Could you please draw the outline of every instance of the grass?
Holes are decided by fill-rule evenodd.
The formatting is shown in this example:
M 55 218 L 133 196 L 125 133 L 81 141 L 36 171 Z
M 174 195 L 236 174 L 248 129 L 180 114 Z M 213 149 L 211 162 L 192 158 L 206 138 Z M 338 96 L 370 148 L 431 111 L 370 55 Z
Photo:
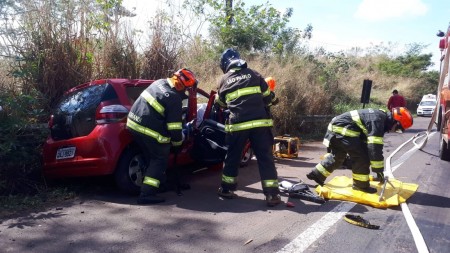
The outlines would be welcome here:
M 100 177 L 70 178 L 58 180 L 50 182 L 49 186 L 41 187 L 37 193 L 11 195 L 7 196 L 0 196 L 0 219 L 5 218 L 10 218 L 25 213 L 40 211 L 47 209 L 66 201 L 75 199 L 80 196 L 101 192 L 109 192 L 117 190 L 112 177 L 108 176 L 104 176 Z
M 65 200 L 72 199 L 76 197 L 77 195 L 76 191 L 67 187 L 58 187 L 54 188 L 50 188 L 44 191 L 34 195 L 23 195 L 23 194 L 7 196 L 0 196 L 0 218 L 7 218 L 24 212 L 44 210 L 44 209 L 61 202 Z

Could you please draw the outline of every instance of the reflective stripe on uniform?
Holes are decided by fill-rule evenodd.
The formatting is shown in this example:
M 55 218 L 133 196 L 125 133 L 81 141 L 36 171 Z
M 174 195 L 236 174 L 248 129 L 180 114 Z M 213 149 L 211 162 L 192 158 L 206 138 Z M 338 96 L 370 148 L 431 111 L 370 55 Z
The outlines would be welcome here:
M 368 131 L 363 124 L 361 120 L 357 110 L 352 110 L 354 111 L 350 111 L 351 116 L 353 120 L 363 132 L 366 136 L 368 135 Z
M 153 130 L 140 125 L 131 120 L 127 120 L 127 127 L 128 127 L 136 131 L 151 137 L 155 139 L 160 143 L 169 143 L 171 138 L 163 136 L 157 132 Z
M 180 142 L 171 142 L 172 144 L 172 146 L 181 146 L 183 141 L 178 141 Z
M 367 139 L 367 143 L 370 144 L 378 144 L 382 145 L 384 144 L 383 137 L 372 136 L 368 136 Z
M 330 172 L 326 170 L 327 169 L 320 164 L 318 164 L 314 167 L 325 177 L 331 176 L 330 175 L 331 173 Z
M 384 168 L 384 162 L 383 160 L 381 161 L 370 161 L 370 164 L 372 168 Z
M 364 182 L 369 181 L 369 175 L 367 174 L 357 174 L 353 173 L 352 176 L 354 180 L 356 180 Z
M 270 94 L 270 89 L 267 89 L 262 95 L 265 97 L 269 96 Z
M 224 175 L 222 175 L 222 182 L 224 182 L 230 184 L 235 184 L 237 180 L 236 181 L 236 177 L 231 177 Z
M 261 91 L 260 87 L 246 87 L 248 88 L 243 88 L 227 94 L 226 97 L 226 102 L 239 98 L 239 97 L 254 94 L 261 93 Z
M 342 135 L 344 136 L 351 137 L 358 137 L 360 134 L 360 132 L 355 131 L 348 129 L 347 128 L 334 125 L 331 126 L 331 131 Z
M 180 122 L 174 122 L 170 123 L 167 123 L 167 126 L 168 130 L 181 130 L 182 128 L 182 123 Z
M 160 181 L 154 178 L 149 177 L 145 176 L 143 182 L 145 184 L 158 188 L 160 184 Z
M 279 186 L 278 181 L 279 180 L 274 179 L 276 180 L 264 180 L 263 183 L 263 187 L 277 187 Z
M 141 94 L 141 95 L 155 110 L 159 113 L 164 116 L 164 114 L 165 108 L 146 90 L 144 90 Z
M 232 132 L 250 129 L 260 127 L 269 127 L 273 126 L 273 122 L 272 119 L 259 119 L 261 120 L 257 120 L 249 121 L 245 122 L 236 124 L 225 125 L 225 131 L 228 132 Z

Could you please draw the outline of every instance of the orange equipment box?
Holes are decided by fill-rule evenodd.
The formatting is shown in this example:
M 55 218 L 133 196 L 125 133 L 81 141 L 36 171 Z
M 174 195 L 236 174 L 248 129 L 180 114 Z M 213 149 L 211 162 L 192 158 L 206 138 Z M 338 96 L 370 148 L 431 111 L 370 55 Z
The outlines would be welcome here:
M 300 145 L 300 141 L 299 138 L 295 137 L 291 137 L 290 135 L 284 135 L 282 136 L 278 136 L 274 138 L 273 152 L 274 156 L 284 158 L 291 158 L 298 157 L 298 153 Z

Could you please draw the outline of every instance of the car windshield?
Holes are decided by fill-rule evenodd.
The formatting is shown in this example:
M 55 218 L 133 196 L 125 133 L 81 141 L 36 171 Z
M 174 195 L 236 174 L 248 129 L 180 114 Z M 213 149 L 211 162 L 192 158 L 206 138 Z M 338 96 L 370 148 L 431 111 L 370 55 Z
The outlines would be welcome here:
M 420 106 L 434 106 L 436 105 L 436 101 L 422 101 L 420 104 Z

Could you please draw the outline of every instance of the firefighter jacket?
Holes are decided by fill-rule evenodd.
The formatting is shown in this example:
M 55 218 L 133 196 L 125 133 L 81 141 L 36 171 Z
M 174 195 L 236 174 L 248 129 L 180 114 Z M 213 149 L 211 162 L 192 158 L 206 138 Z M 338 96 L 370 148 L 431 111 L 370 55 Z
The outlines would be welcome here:
M 272 96 L 269 88 L 263 77 L 257 72 L 249 68 L 234 68 L 223 75 L 219 83 L 218 97 L 216 95 L 216 103 L 225 108 L 229 108 L 230 114 L 224 129 L 228 132 L 232 132 L 250 129 L 258 127 L 271 127 L 273 124 L 268 107 L 271 103 L 274 96 Z
M 169 79 L 160 79 L 153 83 L 143 91 L 133 105 L 128 115 L 127 127 L 133 130 L 141 133 L 155 139 L 160 143 L 170 143 L 174 146 L 180 146 L 182 143 L 182 101 L 184 94 L 175 90 Z
M 383 147 L 384 143 L 383 138 L 386 131 L 386 126 L 389 119 L 387 113 L 378 109 L 360 109 L 347 112 L 333 118 L 328 127 L 328 129 L 324 139 L 324 145 L 328 147 L 331 138 L 335 136 L 339 138 L 360 138 L 363 142 L 367 143 L 369 159 L 370 159 L 370 164 L 373 172 L 384 172 L 384 164 Z

